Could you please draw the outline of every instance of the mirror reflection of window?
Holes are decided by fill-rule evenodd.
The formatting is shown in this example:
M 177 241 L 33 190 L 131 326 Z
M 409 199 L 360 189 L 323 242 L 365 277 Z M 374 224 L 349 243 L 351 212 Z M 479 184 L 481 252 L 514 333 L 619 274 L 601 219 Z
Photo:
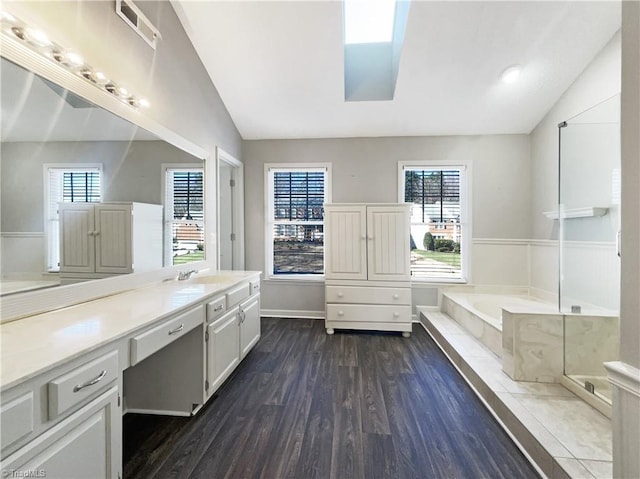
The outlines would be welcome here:
M 202 167 L 166 168 L 165 209 L 165 253 L 167 257 L 166 265 L 176 265 L 205 260 L 204 244 L 205 240 L 204 227 L 204 198 L 203 194 L 204 174 Z
M 100 203 L 102 196 L 101 183 L 102 169 L 101 165 L 96 164 L 92 166 L 69 167 L 49 165 L 46 169 L 46 187 L 45 196 L 47 216 L 47 271 L 52 272 L 59 271 L 60 249 L 58 203 Z

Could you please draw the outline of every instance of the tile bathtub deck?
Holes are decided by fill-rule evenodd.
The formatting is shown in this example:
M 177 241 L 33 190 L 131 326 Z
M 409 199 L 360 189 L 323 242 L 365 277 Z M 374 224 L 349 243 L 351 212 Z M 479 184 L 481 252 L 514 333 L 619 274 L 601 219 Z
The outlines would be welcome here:
M 501 360 L 445 313 L 419 308 L 421 321 L 435 340 L 482 397 L 486 403 L 501 420 L 533 460 L 548 477 L 557 478 L 603 479 L 612 477 L 612 445 L 611 421 L 606 417 L 559 384 L 524 382 L 512 381 L 502 370 Z

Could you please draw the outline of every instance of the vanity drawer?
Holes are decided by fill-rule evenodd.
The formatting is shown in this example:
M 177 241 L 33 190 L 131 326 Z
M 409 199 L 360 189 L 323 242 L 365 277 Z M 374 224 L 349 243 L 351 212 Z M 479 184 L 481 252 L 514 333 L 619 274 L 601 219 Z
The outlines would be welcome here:
M 131 352 L 131 365 L 133 366 L 149 356 L 203 323 L 204 317 L 204 311 L 203 306 L 199 306 L 166 321 L 161 324 L 141 334 L 136 336 L 130 340 Z
M 225 312 L 226 308 L 226 296 L 222 296 L 211 301 L 207 304 L 207 321 L 211 321 L 219 317 Z
M 347 303 L 409 305 L 411 304 L 411 288 L 391 288 L 369 287 L 331 286 L 327 286 L 325 293 L 327 303 Z
M 99 358 L 84 364 L 48 382 L 48 409 L 49 419 L 53 419 L 77 404 L 101 391 L 118 378 L 119 371 L 118 362 L 118 352 L 114 351 Z
M 0 435 L 2 448 L 3 450 L 10 445 L 34 431 L 34 396 L 32 390 L 20 396 L 1 405 L 0 410 Z
M 250 283 L 245 283 L 234 288 L 229 291 L 226 295 L 227 308 L 230 308 L 235 305 L 239 303 L 250 295 Z
M 327 322 L 366 322 L 370 323 L 383 322 L 390 323 L 407 322 L 411 322 L 411 306 L 373 305 L 335 304 L 327 305 L 326 316 Z

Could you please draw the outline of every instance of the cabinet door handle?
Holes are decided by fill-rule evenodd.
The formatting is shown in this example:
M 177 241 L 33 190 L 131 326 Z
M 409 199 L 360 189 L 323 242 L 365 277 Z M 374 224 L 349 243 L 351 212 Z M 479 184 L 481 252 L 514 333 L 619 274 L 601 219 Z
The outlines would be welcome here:
M 82 384 L 77 385 L 73 388 L 73 392 L 78 392 L 83 389 L 90 386 L 94 385 L 101 381 L 107 374 L 107 370 L 102 370 L 102 371 L 98 376 L 93 379 Z
M 181 324 L 180 326 L 175 329 L 168 332 L 169 335 L 175 334 L 183 330 L 184 328 L 184 324 Z

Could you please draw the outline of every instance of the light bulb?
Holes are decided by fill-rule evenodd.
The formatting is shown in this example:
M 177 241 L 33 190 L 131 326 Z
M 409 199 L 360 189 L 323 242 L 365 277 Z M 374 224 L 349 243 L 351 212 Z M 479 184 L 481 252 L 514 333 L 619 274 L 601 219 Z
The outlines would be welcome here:
M 52 44 L 51 40 L 48 37 L 42 30 L 31 28 L 26 29 L 26 34 L 28 41 L 29 41 L 40 46 L 48 46 Z
M 522 69 L 520 65 L 512 65 L 503 71 L 501 76 L 501 80 L 505 83 L 514 83 L 519 77 Z
M 66 58 L 69 64 L 76 66 L 81 66 L 85 64 L 84 60 L 78 53 L 72 52 L 67 52 L 66 54 Z

